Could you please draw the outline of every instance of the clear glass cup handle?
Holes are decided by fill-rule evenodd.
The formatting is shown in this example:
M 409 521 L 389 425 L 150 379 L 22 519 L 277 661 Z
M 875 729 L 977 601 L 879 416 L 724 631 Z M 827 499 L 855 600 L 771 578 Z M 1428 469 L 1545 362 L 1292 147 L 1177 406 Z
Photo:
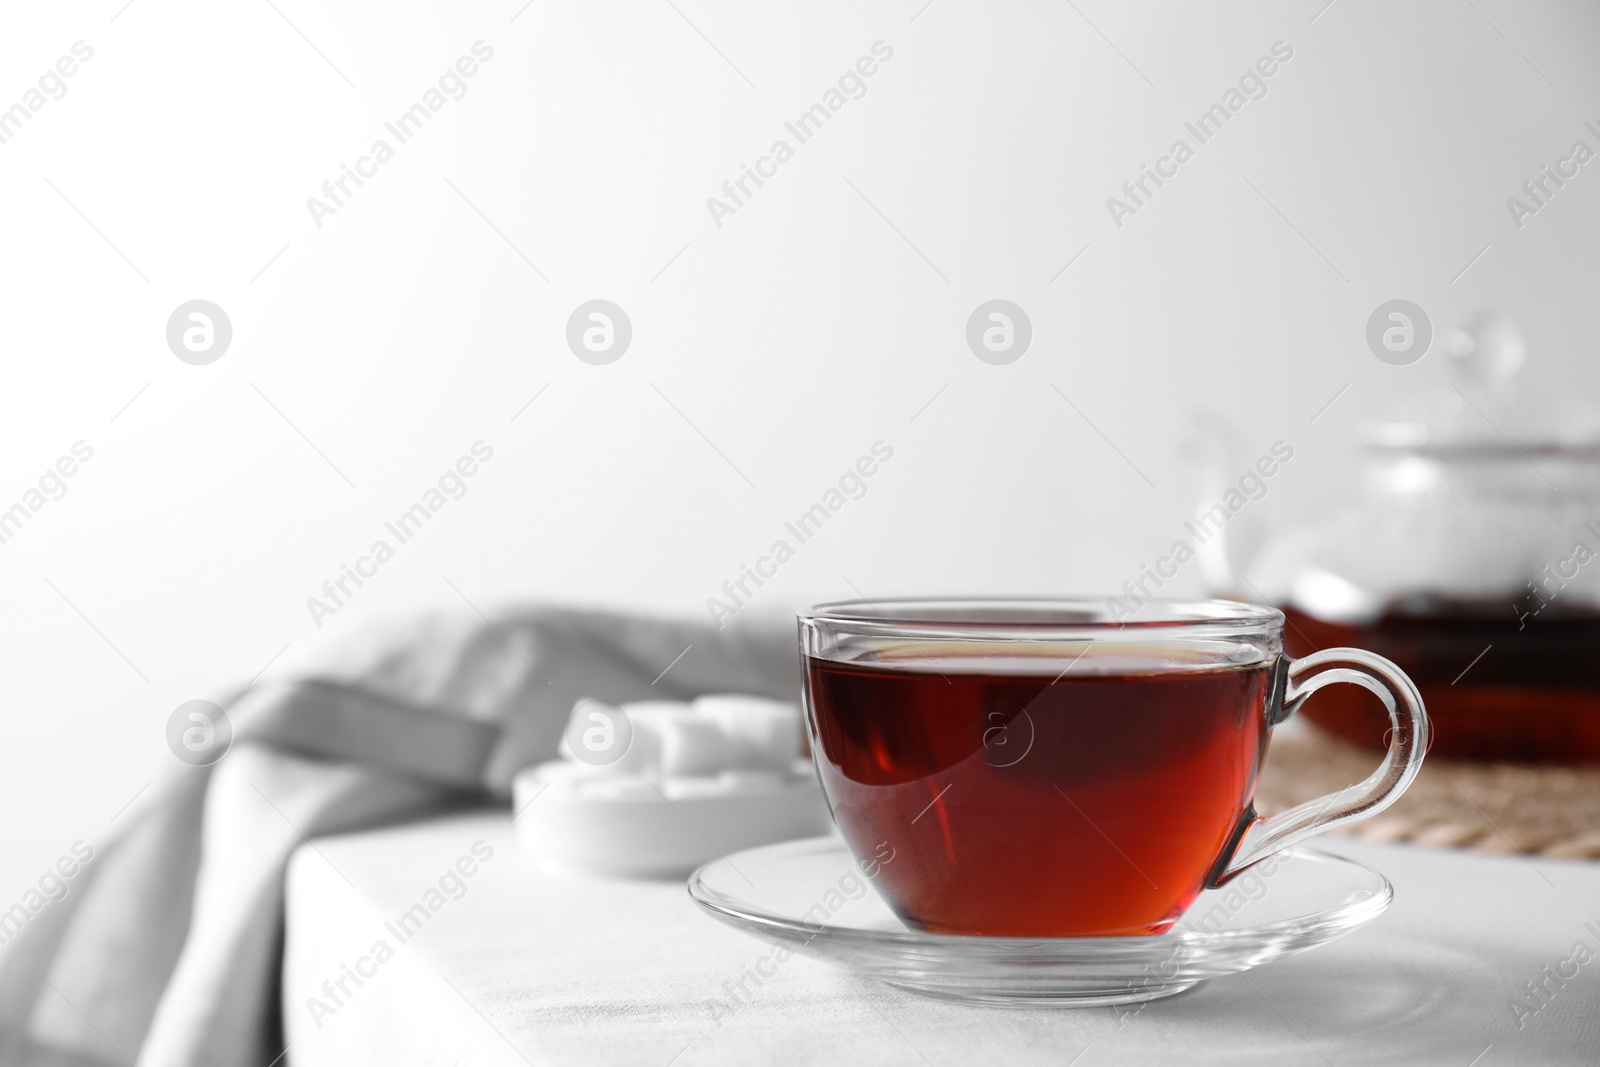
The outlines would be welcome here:
M 1416 776 L 1429 744 L 1429 723 L 1422 699 L 1414 683 L 1392 662 L 1376 654 L 1352 648 L 1326 649 L 1290 663 L 1286 673 L 1286 687 L 1281 707 L 1272 724 L 1285 720 L 1313 693 L 1329 684 L 1353 683 L 1369 690 L 1383 702 L 1391 721 L 1388 749 L 1380 766 L 1367 778 L 1338 792 L 1305 803 L 1268 818 L 1257 818 L 1244 832 L 1225 867 L 1208 884 L 1218 887 L 1245 869 L 1272 854 L 1333 827 L 1371 817 L 1388 807 L 1402 794 Z

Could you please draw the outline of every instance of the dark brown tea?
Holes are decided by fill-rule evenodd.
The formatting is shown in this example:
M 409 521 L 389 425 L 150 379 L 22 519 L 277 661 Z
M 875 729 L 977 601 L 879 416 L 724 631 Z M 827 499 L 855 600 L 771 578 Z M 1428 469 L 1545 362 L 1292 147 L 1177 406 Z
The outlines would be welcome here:
M 1006 936 L 1080 936 L 1164 933 L 1189 907 L 1252 813 L 1251 800 L 1265 746 L 1272 665 L 1233 666 L 1177 661 L 1171 649 L 1084 656 L 1076 665 L 1056 652 L 999 656 L 987 652 L 931 658 L 879 653 L 875 661 L 845 663 L 808 658 L 806 666 L 813 749 L 838 826 L 852 849 L 863 856 L 888 841 L 896 858 L 882 867 L 876 882 L 904 922 L 925 932 Z
M 1392 610 L 1369 624 L 1353 625 L 1327 622 L 1286 606 L 1285 648 L 1297 658 L 1327 647 L 1351 645 L 1374 651 L 1396 663 L 1418 685 L 1432 726 L 1434 756 L 1468 760 L 1555 763 L 1600 763 L 1600 681 L 1593 658 L 1600 652 L 1600 614 L 1551 606 L 1535 615 L 1520 616 L 1508 603 L 1460 603 L 1435 605 L 1432 610 Z M 1384 748 L 1390 719 L 1375 697 L 1356 686 L 1335 686 L 1305 702 L 1305 717 L 1344 739 L 1374 749 Z

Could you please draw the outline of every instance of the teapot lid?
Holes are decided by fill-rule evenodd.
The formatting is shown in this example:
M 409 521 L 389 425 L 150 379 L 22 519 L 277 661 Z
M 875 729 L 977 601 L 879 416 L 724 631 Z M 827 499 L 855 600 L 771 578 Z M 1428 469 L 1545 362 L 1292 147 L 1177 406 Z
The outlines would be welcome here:
M 1362 437 L 1369 448 L 1446 456 L 1475 456 L 1550 454 L 1577 456 L 1600 454 L 1600 408 L 1567 395 L 1534 392 L 1516 379 L 1526 359 L 1525 343 L 1514 321 L 1508 315 L 1485 311 L 1472 316 L 1452 333 L 1447 342 L 1453 381 L 1439 393 L 1399 406 L 1389 418 L 1369 426 Z

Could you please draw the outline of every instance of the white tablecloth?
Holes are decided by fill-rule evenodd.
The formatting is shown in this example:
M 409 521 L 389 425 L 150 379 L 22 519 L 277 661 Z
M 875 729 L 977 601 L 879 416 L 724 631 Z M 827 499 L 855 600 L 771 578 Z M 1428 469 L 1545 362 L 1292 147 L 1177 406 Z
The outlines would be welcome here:
M 899 992 L 800 957 L 784 963 L 747 1006 L 718 1020 L 723 987 L 770 949 L 700 913 L 680 883 L 609 881 L 544 873 L 520 850 L 504 812 L 465 814 L 420 824 L 321 840 L 299 850 L 289 872 L 283 1012 L 293 1067 L 374 1064 L 640 1064 L 861 1063 L 881 1067 L 1002 1063 L 1089 1067 L 1116 1064 L 1437 1064 L 1449 1067 L 1600 1062 L 1600 864 L 1501 858 L 1324 837 L 1318 846 L 1356 858 L 1387 874 L 1397 891 L 1389 913 L 1340 942 L 1140 1008 L 1020 1009 L 966 1007 Z M 1544 981 L 1546 994 L 1535 1001 L 1527 984 Z M 1595 957 L 1572 963 L 1579 942 Z M 394 954 L 372 953 L 380 939 Z

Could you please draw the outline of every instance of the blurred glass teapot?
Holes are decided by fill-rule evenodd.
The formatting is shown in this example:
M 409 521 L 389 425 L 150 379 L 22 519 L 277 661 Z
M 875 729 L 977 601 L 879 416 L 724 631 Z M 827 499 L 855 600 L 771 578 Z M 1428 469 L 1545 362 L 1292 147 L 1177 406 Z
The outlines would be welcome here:
M 1287 613 L 1286 648 L 1295 657 L 1342 644 L 1367 648 L 1395 661 L 1418 683 L 1435 726 L 1436 756 L 1491 761 L 1600 763 L 1600 676 L 1591 660 L 1600 654 L 1600 412 L 1567 396 L 1530 393 L 1516 381 L 1526 353 L 1512 321 L 1489 313 L 1471 320 L 1448 340 L 1454 380 L 1447 389 L 1366 430 L 1360 495 L 1319 524 L 1266 537 L 1253 517 L 1206 547 L 1206 573 L 1215 591 L 1275 603 Z M 1387 716 L 1358 687 L 1338 687 L 1305 707 L 1307 717 L 1347 741 L 1382 747 Z

